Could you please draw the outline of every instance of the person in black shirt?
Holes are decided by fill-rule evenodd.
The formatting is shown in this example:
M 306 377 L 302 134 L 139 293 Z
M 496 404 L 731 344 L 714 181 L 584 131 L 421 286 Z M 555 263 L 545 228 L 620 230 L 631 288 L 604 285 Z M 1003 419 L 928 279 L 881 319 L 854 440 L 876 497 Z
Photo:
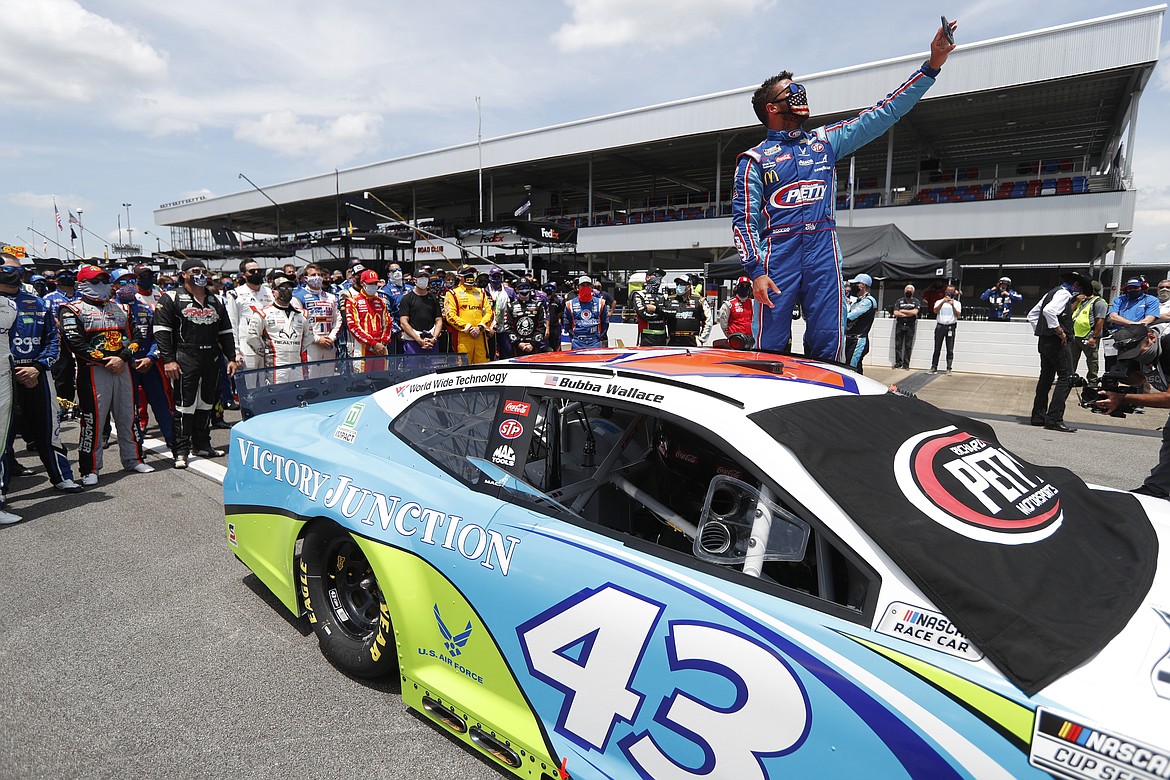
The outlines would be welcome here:
M 916 324 L 922 303 L 915 295 L 915 286 L 907 284 L 904 290 L 904 297 L 894 304 L 892 313 L 895 320 L 894 363 L 893 369 L 909 369 L 916 333 Z
M 436 344 L 442 332 L 443 322 L 441 311 L 441 301 L 437 294 L 431 291 L 431 279 L 425 274 L 419 274 L 415 279 L 414 287 L 400 297 L 398 304 L 399 323 L 401 328 L 403 350 L 405 354 L 418 354 L 434 352 Z

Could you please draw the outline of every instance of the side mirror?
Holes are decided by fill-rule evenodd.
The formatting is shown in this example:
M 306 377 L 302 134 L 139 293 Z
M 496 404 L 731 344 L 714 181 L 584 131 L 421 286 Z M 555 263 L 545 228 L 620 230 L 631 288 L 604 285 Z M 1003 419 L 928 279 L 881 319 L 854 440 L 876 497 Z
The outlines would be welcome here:
M 807 523 L 775 503 L 751 485 L 727 476 L 717 476 L 711 481 L 694 541 L 694 554 L 701 560 L 722 565 L 739 564 L 751 560 L 758 565 L 765 561 L 801 561 L 804 557 L 810 530 Z

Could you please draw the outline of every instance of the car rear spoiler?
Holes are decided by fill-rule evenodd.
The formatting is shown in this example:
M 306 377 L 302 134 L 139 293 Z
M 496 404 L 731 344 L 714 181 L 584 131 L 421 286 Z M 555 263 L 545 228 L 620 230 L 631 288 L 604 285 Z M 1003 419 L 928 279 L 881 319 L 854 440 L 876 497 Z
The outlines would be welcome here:
M 425 355 L 393 355 L 385 357 L 346 358 L 329 361 L 320 361 L 236 372 L 235 379 L 243 420 L 264 413 L 323 402 L 367 395 L 390 386 L 432 373 L 443 368 L 466 365 L 467 357 L 463 354 L 442 353 Z

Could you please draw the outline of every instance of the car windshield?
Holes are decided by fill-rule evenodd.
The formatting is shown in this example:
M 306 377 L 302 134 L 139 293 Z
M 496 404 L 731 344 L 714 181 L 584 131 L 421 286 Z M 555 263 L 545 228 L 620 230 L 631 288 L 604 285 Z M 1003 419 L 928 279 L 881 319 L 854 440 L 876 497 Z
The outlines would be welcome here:
M 513 494 L 522 497 L 553 507 L 560 511 L 577 518 L 582 519 L 579 514 L 533 486 L 516 477 L 503 469 L 481 458 L 468 456 L 467 461 L 481 471 L 491 483 L 499 486 Z

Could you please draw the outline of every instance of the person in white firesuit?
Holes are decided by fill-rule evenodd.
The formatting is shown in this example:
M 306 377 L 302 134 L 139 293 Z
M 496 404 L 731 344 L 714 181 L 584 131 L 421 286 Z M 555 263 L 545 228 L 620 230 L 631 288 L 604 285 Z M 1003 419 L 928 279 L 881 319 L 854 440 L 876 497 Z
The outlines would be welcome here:
M 0 441 L 7 442 L 11 433 L 11 427 L 13 420 L 13 401 L 12 360 L 10 352 L 10 334 L 14 329 L 17 317 L 17 311 L 14 298 L 7 294 L 0 297 Z M 5 510 L 5 495 L 9 479 L 5 458 L 0 457 L 0 525 L 19 522 L 22 518 L 18 515 Z M 0 270 L 0 282 L 11 287 L 14 295 L 20 284 L 20 270 L 10 266 L 3 266 Z
M 324 271 L 319 265 L 311 263 L 305 267 L 305 285 L 294 290 L 294 305 L 298 305 L 307 320 L 314 338 L 305 350 L 305 359 L 309 362 L 337 360 L 338 354 L 337 342 L 343 319 L 338 296 L 326 289 Z M 326 376 L 332 373 L 332 366 L 309 365 L 307 369 L 308 377 Z
M 249 345 L 255 353 L 264 353 L 266 364 L 273 368 L 271 379 L 272 383 L 278 384 L 302 377 L 302 372 L 297 369 L 303 362 L 303 353 L 314 341 L 313 329 L 301 311 L 293 306 L 293 291 L 297 280 L 279 272 L 272 281 L 275 303 L 264 309 L 250 327 L 248 338 Z
M 264 271 L 255 260 L 245 260 L 240 262 L 240 270 L 245 283 L 234 288 L 223 297 L 228 316 L 231 323 L 234 342 L 237 348 L 235 359 L 241 368 L 256 369 L 265 367 L 263 353 L 256 353 L 247 341 L 251 326 L 263 310 L 274 303 L 273 293 L 268 285 L 264 283 Z

